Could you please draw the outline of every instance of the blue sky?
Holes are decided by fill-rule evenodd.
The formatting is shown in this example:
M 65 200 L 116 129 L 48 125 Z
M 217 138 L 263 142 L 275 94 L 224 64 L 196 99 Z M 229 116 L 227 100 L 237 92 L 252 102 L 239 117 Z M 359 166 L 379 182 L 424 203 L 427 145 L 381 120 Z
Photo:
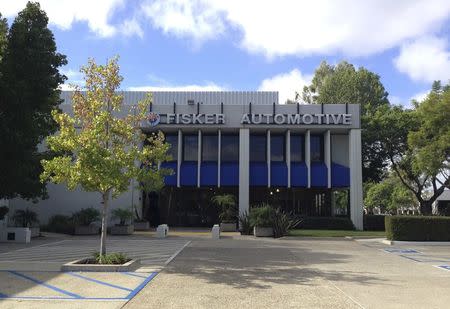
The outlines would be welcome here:
M 116 55 L 120 56 L 121 73 L 124 77 L 123 89 L 140 90 L 280 90 L 280 101 L 290 98 L 305 85 L 309 83 L 315 69 L 323 59 L 333 64 L 345 59 L 357 66 L 363 66 L 379 75 L 393 102 L 408 105 L 412 98 L 421 98 L 428 90 L 433 80 L 439 79 L 446 81 L 450 79 L 450 50 L 448 38 L 450 31 L 450 0 L 398 1 L 377 0 L 357 1 L 345 0 L 323 1 L 255 1 L 181 0 L 141 1 L 111 0 L 43 1 L 40 6 L 47 12 L 59 51 L 67 55 L 69 63 L 62 69 L 72 83 L 80 83 L 79 69 L 91 56 L 101 63 Z M 0 0 L 0 11 L 11 22 L 27 1 Z

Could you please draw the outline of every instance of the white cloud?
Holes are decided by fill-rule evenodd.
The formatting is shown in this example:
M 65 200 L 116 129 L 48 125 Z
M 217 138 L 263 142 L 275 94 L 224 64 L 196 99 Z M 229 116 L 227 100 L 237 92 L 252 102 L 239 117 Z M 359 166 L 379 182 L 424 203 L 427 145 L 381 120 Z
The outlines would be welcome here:
M 117 28 L 108 21 L 115 10 L 124 5 L 124 0 L 79 0 L 75 1 L 71 0 L 40 0 L 41 7 L 47 14 L 49 18 L 49 23 L 65 30 L 70 29 L 75 22 L 86 22 L 92 32 L 102 37 L 111 37 L 117 33 Z M 6 0 L 0 2 L 0 12 L 7 17 L 15 17 L 19 11 L 24 9 L 28 0 L 16 0 L 12 1 Z M 124 25 L 130 29 L 131 25 Z
M 402 45 L 399 56 L 394 59 L 394 64 L 399 71 L 408 75 L 412 80 L 430 83 L 436 80 L 441 80 L 445 82 L 450 78 L 450 54 L 448 42 L 445 38 L 440 38 L 433 36 L 423 37 L 416 40 Z
M 426 99 L 430 92 L 430 90 L 425 90 L 427 91 L 420 92 L 414 95 L 410 98 L 410 101 L 414 100 L 418 102 L 420 102 Z
M 189 37 L 199 41 L 209 39 L 213 39 L 224 32 L 224 24 L 219 11 L 214 7 L 200 1 L 171 0 L 169 1 L 147 1 L 142 4 L 141 8 L 144 15 L 150 18 L 154 26 L 160 29 L 165 33 L 171 33 L 178 37 Z
M 339 52 L 352 56 L 361 56 L 373 54 L 400 45 L 405 41 L 435 31 L 447 20 L 450 14 L 450 0 L 418 0 L 414 1 L 370 0 L 363 1 L 351 0 L 284 1 L 280 0 L 265 1 L 217 0 L 148 0 L 142 4 L 141 11 L 155 27 L 161 29 L 164 33 L 199 41 L 216 38 L 224 34 L 227 28 L 238 29 L 242 35 L 240 45 L 250 52 L 261 53 L 269 57 L 292 55 L 327 54 Z
M 293 69 L 291 72 L 279 74 L 269 78 L 263 80 L 259 86 L 258 90 L 263 91 L 279 91 L 279 103 L 283 104 L 286 103 L 287 99 L 294 100 L 295 98 L 295 92 L 302 93 L 303 87 L 310 84 L 313 75 L 304 75 L 297 69 Z
M 153 86 L 132 86 L 127 88 L 127 90 L 134 91 L 224 91 L 228 89 L 223 86 L 218 85 L 214 83 L 209 82 L 203 85 L 194 84 L 188 85 L 179 85 L 173 86 L 169 85 Z

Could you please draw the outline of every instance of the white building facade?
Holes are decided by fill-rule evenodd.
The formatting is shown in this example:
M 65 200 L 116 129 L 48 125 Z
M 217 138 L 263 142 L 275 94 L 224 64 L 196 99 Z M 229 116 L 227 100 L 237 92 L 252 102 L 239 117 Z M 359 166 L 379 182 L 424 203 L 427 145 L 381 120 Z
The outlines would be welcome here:
M 216 194 L 229 193 L 236 195 L 240 213 L 248 212 L 251 206 L 268 203 L 300 216 L 348 216 L 357 229 L 362 229 L 363 219 L 360 107 L 355 104 L 278 104 L 278 92 L 154 92 L 147 122 L 141 130 L 149 133 L 159 130 L 165 133 L 166 139 L 171 145 L 170 151 L 173 161 L 162 163 L 162 167 L 171 168 L 174 174 L 165 178 L 166 187 L 160 192 L 141 192 L 131 183 L 129 191 L 113 201 L 112 208 L 137 206 L 141 215 L 154 225 L 162 223 L 181 226 L 210 226 L 217 221 L 217 212 L 211 205 L 210 198 Z M 62 185 L 48 184 L 49 199 L 40 201 L 35 205 L 20 199 L 9 201 L 12 210 L 29 206 L 37 211 L 43 223 L 53 214 L 70 214 L 82 208 L 100 207 L 100 195 L 79 190 L 69 191 Z M 125 105 L 133 105 L 145 96 L 146 92 L 124 92 Z M 62 92 L 63 103 L 60 107 L 67 112 L 71 112 L 71 92 Z M 335 202 L 336 192 L 346 192 L 348 203 L 344 208 Z

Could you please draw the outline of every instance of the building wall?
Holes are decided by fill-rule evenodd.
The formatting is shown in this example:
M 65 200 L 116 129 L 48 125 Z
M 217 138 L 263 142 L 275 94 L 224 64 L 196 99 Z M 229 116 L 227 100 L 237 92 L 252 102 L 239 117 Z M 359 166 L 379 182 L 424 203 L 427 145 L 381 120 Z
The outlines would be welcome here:
M 146 122 L 141 125 L 144 132 L 160 130 L 177 134 L 179 143 L 176 161 L 170 165 L 177 173 L 168 184 L 179 187 L 185 185 L 201 187 L 203 178 L 202 172 L 214 171 L 218 187 L 222 178 L 230 168 L 235 168 L 239 175 L 239 208 L 241 212 L 249 209 L 249 186 L 256 181 L 267 187 L 275 186 L 295 187 L 295 186 L 332 188 L 348 187 L 350 183 L 352 218 L 358 229 L 362 228 L 362 195 L 360 134 L 355 133 L 360 129 L 359 105 L 351 104 L 300 105 L 296 104 L 279 105 L 277 92 L 154 92 L 151 111 L 160 115 L 161 121 L 155 128 Z M 203 164 L 198 153 L 197 162 L 182 162 L 181 146 L 184 134 L 195 134 L 199 136 L 198 149 L 201 150 L 201 135 L 210 133 L 219 134 L 224 134 L 232 132 L 240 136 L 239 166 L 231 167 L 218 159 L 216 164 Z M 265 134 L 269 146 L 271 135 L 280 134 L 286 135 L 287 142 L 292 134 L 304 135 L 305 157 L 304 163 L 297 165 L 290 162 L 290 155 L 280 164 L 272 163 L 270 159 L 262 164 L 249 163 L 250 138 L 253 133 Z M 79 190 L 69 191 L 61 185 L 48 184 L 50 198 L 35 205 L 29 202 L 17 199 L 11 201 L 11 208 L 33 207 L 38 210 L 41 222 L 45 223 L 50 215 L 57 214 L 71 214 L 79 209 L 91 206 L 100 208 L 100 194 L 86 193 Z M 317 123 L 296 125 L 267 123 L 255 124 L 241 124 L 242 114 L 351 114 L 351 124 L 323 124 Z M 225 114 L 225 124 L 165 124 L 166 114 Z M 325 156 L 323 162 L 312 162 L 309 153 L 312 137 L 317 135 L 323 136 L 325 143 Z M 131 189 L 112 202 L 112 207 L 130 207 L 133 203 L 140 204 L 139 193 Z M 125 115 L 135 102 L 145 97 L 145 92 L 124 92 L 125 109 L 120 115 Z M 70 92 L 63 92 L 62 97 L 65 101 L 61 106 L 64 111 L 71 113 L 71 105 Z M 302 175 L 299 183 L 292 175 Z M 270 158 L 270 145 L 266 150 Z M 210 185 L 211 179 L 206 184 Z

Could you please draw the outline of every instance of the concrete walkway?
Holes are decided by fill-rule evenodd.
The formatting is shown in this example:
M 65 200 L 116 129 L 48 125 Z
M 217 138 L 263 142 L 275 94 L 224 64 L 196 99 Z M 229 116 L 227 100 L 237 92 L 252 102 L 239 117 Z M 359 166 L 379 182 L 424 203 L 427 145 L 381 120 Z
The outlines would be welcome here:
M 416 253 L 412 250 L 390 252 L 383 250 L 389 247 L 372 241 L 356 241 L 341 239 L 292 239 L 288 238 L 281 240 L 239 237 L 235 239 L 222 239 L 218 241 L 197 239 L 186 248 L 151 282 L 134 298 L 126 304 L 124 308 L 447 308 L 450 301 L 450 271 L 434 267 L 434 262 L 418 262 L 408 258 L 409 255 L 440 256 L 439 263 L 450 265 L 450 247 L 430 248 L 428 253 Z

